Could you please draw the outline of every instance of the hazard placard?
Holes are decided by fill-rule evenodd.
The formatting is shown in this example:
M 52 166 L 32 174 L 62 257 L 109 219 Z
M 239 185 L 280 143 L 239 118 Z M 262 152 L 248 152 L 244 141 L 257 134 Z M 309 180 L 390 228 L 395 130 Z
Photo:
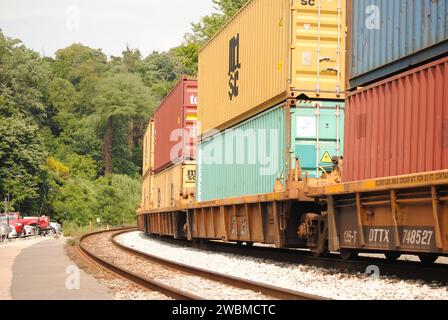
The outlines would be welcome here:
M 332 163 L 332 159 L 328 151 L 326 151 L 323 156 L 320 162 L 323 163 Z

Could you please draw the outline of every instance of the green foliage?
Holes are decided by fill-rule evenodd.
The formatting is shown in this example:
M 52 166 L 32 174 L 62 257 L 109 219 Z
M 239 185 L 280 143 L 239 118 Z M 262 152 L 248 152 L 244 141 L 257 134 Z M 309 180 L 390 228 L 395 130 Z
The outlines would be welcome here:
M 100 50 L 90 48 L 81 44 L 72 44 L 71 46 L 57 51 L 55 55 L 56 57 L 52 67 L 56 76 L 67 80 L 79 88 L 82 81 L 90 77 L 96 77 L 106 70 L 108 68 L 106 55 Z
M 50 74 L 50 69 L 48 63 L 40 58 L 38 54 L 24 47 L 19 40 L 7 38 L 0 31 L 0 95 L 1 99 L 0 110 L 1 115 L 9 117 L 26 117 L 30 120 L 39 124 L 44 124 L 48 119 L 50 109 L 46 105 L 47 87 Z
M 228 18 L 232 17 L 235 13 L 243 7 L 248 1 L 249 0 L 213 0 L 213 4 L 214 3 L 216 8 L 220 11 Z
M 96 223 L 96 219 L 99 217 L 102 223 L 112 225 L 131 223 L 135 220 L 135 213 L 136 207 L 140 200 L 140 180 L 123 175 L 114 175 L 107 177 L 103 177 L 95 181 L 81 178 L 70 179 L 58 190 L 56 199 L 52 203 L 58 219 L 63 222 L 71 222 L 77 225 L 85 226 L 91 222 Z
M 142 137 L 148 118 L 152 116 L 156 106 L 167 94 L 182 74 L 193 75 L 197 73 L 198 52 L 201 46 L 212 37 L 247 0 L 212 0 L 217 11 L 192 24 L 191 32 L 185 36 L 183 44 L 166 52 L 153 52 L 145 58 L 138 49 L 126 48 L 121 56 L 108 58 L 101 50 L 90 48 L 81 44 L 73 44 L 57 51 L 54 58 L 40 57 L 38 53 L 28 49 L 19 40 L 6 37 L 0 30 L 0 197 L 10 197 L 10 206 L 28 215 L 50 214 L 52 218 L 64 223 L 65 231 L 78 235 L 86 230 L 85 226 L 99 218 L 105 224 L 133 223 L 136 209 L 140 201 L 140 179 L 142 156 Z
M 98 179 L 98 185 L 97 198 L 98 210 L 97 212 L 102 222 L 115 225 L 130 223 L 135 221 L 135 203 L 139 203 L 141 191 L 141 181 L 125 175 L 114 175 L 109 177 Z
M 48 96 L 49 103 L 54 107 L 56 111 L 61 112 L 61 111 L 70 112 L 74 111 L 74 106 L 78 103 L 79 95 L 72 83 L 67 80 L 60 78 L 56 78 L 51 81 L 49 85 Z
M 32 199 L 38 198 L 39 186 L 42 169 L 46 159 L 46 154 L 44 145 L 37 131 L 37 127 L 29 124 L 19 118 L 0 116 L 0 192 L 1 200 L 8 196 L 11 200 L 11 205 L 17 208 L 16 204 L 19 204 L 27 198 Z
M 176 55 L 190 72 L 190 74 L 197 72 L 198 62 L 198 52 L 201 47 L 218 32 L 234 14 L 248 2 L 248 0 L 213 0 L 213 3 L 217 12 L 211 14 L 204 17 L 199 21 L 195 23 L 192 23 L 192 28 L 191 32 L 185 35 L 184 43 L 178 47 L 173 49 Z

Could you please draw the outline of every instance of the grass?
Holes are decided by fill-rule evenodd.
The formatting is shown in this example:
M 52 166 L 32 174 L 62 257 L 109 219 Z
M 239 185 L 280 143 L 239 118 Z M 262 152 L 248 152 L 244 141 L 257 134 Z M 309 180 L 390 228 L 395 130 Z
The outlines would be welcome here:
M 69 222 L 65 222 L 63 226 L 63 234 L 65 237 L 78 238 L 86 234 L 93 232 L 104 230 L 106 229 L 106 226 L 99 226 L 95 225 L 89 226 L 80 226 L 75 223 Z M 115 228 L 115 226 L 109 226 L 110 229 Z M 125 226 L 132 226 L 132 224 L 128 224 Z
M 77 244 L 77 240 L 73 238 L 70 238 L 66 240 L 66 243 L 67 245 L 72 247 L 76 245 Z
M 94 226 L 93 225 L 91 229 L 89 226 L 80 226 L 74 223 L 70 222 L 65 222 L 63 226 L 63 235 L 66 237 L 78 238 L 84 235 L 85 234 L 92 232 L 103 230 L 104 228 Z

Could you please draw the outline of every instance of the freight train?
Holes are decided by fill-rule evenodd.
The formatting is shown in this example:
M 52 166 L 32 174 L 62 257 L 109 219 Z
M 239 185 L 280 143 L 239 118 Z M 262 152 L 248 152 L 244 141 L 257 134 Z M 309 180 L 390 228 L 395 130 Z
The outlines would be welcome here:
M 367 252 L 382 253 L 390 260 L 398 259 L 402 253 L 417 255 L 423 263 L 432 263 L 440 256 L 448 255 L 448 49 L 447 1 L 411 0 L 384 1 L 324 0 L 320 1 L 278 0 L 251 0 L 200 50 L 198 80 L 183 78 L 157 110 L 145 133 L 142 203 L 137 212 L 138 227 L 144 233 L 194 241 L 219 240 L 250 245 L 257 243 L 272 244 L 279 248 L 307 248 L 317 255 L 338 251 L 344 259 L 354 258 L 357 254 Z

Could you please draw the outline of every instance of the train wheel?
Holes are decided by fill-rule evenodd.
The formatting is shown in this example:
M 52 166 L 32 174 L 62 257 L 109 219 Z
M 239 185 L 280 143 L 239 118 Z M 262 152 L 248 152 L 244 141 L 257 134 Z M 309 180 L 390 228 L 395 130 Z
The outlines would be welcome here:
M 329 251 L 328 250 L 320 251 L 316 249 L 310 249 L 310 251 L 314 257 L 326 257 L 329 253 Z
M 395 261 L 399 259 L 401 256 L 401 254 L 397 252 L 388 252 L 384 254 L 387 260 L 391 261 Z
M 349 260 L 356 259 L 358 257 L 358 253 L 350 250 L 341 250 L 340 253 L 341 258 L 344 260 Z
M 254 242 L 248 241 L 246 241 L 246 246 L 252 247 L 254 244 Z
M 418 257 L 422 263 L 427 265 L 432 264 L 438 259 L 438 255 L 430 254 L 420 254 Z
M 243 241 L 238 241 L 235 243 L 239 246 L 242 246 L 243 245 Z

